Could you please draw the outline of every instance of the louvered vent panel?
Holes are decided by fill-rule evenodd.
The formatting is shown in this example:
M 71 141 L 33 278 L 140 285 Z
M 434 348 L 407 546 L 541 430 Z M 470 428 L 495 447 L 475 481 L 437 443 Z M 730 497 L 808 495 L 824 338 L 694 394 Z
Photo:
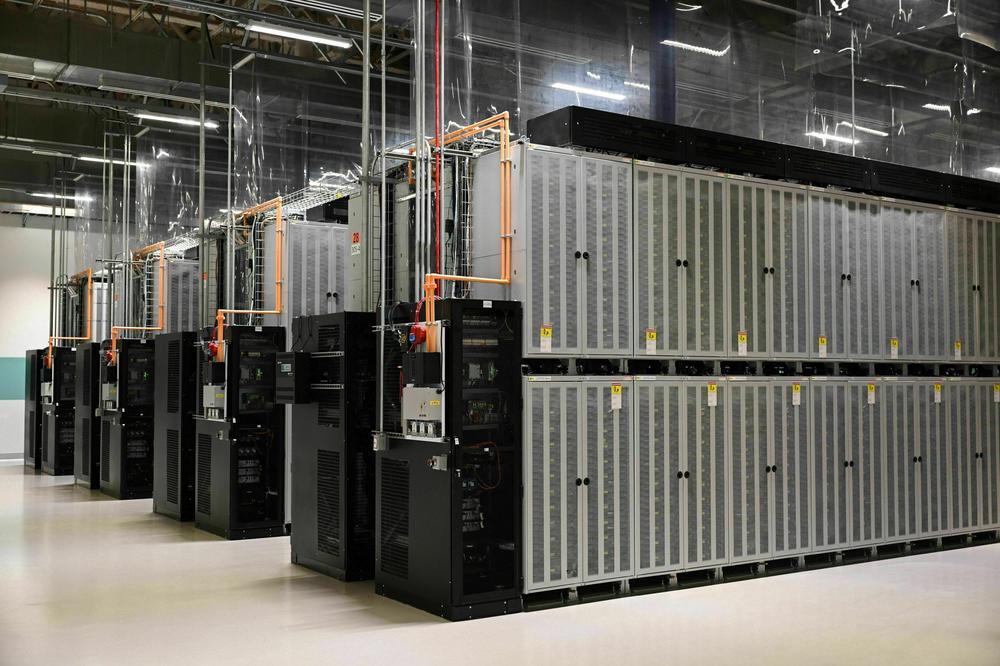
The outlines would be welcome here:
M 101 433 L 101 480 L 105 482 L 110 482 L 110 427 L 106 424 L 102 424 Z
M 379 564 L 381 572 L 406 579 L 408 575 L 409 555 L 409 501 L 410 479 L 408 463 L 402 460 L 384 459 L 381 466 L 380 531 L 380 557 Z
M 83 366 L 82 370 L 85 383 L 82 393 L 81 399 L 83 406 L 88 407 L 91 405 L 91 396 L 93 383 L 92 374 L 92 354 L 89 352 L 83 355 Z
M 167 410 L 170 414 L 179 412 L 180 389 L 180 341 L 171 341 L 168 346 L 168 357 L 167 361 L 168 365 L 167 392 Z
M 180 276 L 176 270 L 172 272 L 169 285 L 169 319 L 168 332 L 176 332 L 182 330 L 180 326 L 180 321 L 182 314 L 180 303 L 181 290 L 180 285 Z
M 197 477 L 196 508 L 199 514 L 211 514 L 211 473 L 212 451 L 212 437 L 207 434 L 199 434 L 197 444 Z
M 317 549 L 332 556 L 339 556 L 341 552 L 341 521 L 342 511 L 340 499 L 341 457 L 339 452 L 319 450 L 317 454 Z
M 341 426 L 342 419 L 341 402 L 341 390 L 325 390 L 319 392 L 318 402 L 317 420 L 318 424 L 338 428 Z
M 167 483 L 167 501 L 175 505 L 178 503 L 179 481 L 179 431 L 168 428 L 166 435 L 167 451 L 167 469 L 166 473 Z
M 328 351 L 342 351 L 341 330 L 341 326 L 337 324 L 320 326 L 318 330 L 318 339 L 319 351 L 327 352 Z
M 91 419 L 85 416 L 82 420 L 82 425 L 83 439 L 85 443 L 82 453 L 82 467 L 83 473 L 89 477 L 90 473 L 91 457 Z

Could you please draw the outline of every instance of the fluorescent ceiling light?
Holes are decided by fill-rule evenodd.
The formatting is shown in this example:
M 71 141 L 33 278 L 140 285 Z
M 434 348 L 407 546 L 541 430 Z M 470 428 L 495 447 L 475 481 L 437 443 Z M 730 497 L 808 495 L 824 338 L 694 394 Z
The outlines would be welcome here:
M 53 213 L 53 207 L 49 205 L 35 204 L 14 203 L 2 202 L 0 205 L 0 211 L 16 213 L 30 214 L 44 216 L 51 216 Z M 66 208 L 57 206 L 55 210 L 56 215 L 64 215 L 67 217 L 73 217 L 77 216 L 77 209 L 73 208 Z
M 837 126 L 845 126 L 849 128 L 853 128 L 855 131 L 882 137 L 887 137 L 890 135 L 886 132 L 882 131 L 858 125 L 855 125 L 847 121 L 841 121 Z
M 273 26 L 269 24 L 257 22 L 249 22 L 244 26 L 247 31 L 267 34 L 275 36 L 328 45 L 333 47 L 342 48 L 348 48 L 352 45 L 350 41 L 321 34 L 282 27 Z
M 572 92 L 579 94 L 592 96 L 617 101 L 621 101 L 625 99 L 625 95 L 569 84 L 556 82 L 551 85 L 556 89 Z
M 806 133 L 806 136 L 818 139 L 825 141 L 829 141 L 837 143 L 852 144 L 857 144 L 861 142 L 858 140 L 827 133 L 813 131 Z
M 45 156 L 70 158 L 74 157 L 72 155 L 64 153 L 58 151 L 42 150 L 31 150 L 32 155 Z
M 319 0 L 283 0 L 287 4 L 291 4 L 358 19 L 364 19 L 364 14 L 362 10 L 326 2 Z M 382 20 L 382 15 L 370 11 L 369 16 L 372 23 Z
M 587 70 L 586 74 L 588 77 L 596 80 L 600 80 L 601 76 L 598 74 L 592 72 Z
M 694 5 L 682 2 L 676 2 L 676 10 L 682 12 L 686 12 L 695 11 L 701 9 L 703 5 Z
M 650 90 L 650 86 L 646 83 L 631 81 L 624 81 L 624 85 L 627 86 L 641 89 L 646 90 Z
M 951 105 L 938 104 L 928 103 L 923 105 L 923 108 L 936 111 L 945 111 L 950 113 L 951 109 Z
M 170 153 L 165 150 L 161 149 L 159 149 L 155 155 L 155 159 L 168 158 L 170 157 Z
M 121 165 L 126 165 L 125 161 L 117 159 L 114 160 L 97 156 L 79 156 L 80 161 L 88 162 Z M 132 166 L 141 168 L 145 168 L 147 165 L 135 162 L 128 162 L 128 166 Z
M 727 45 L 724 49 L 717 50 L 668 39 L 660 42 L 662 45 L 669 46 L 702 54 L 717 57 L 721 57 L 728 53 L 731 45 Z
M 67 195 L 65 196 L 52 193 L 34 192 L 28 192 L 30 196 L 49 199 L 57 199 L 72 200 L 84 202 L 93 201 L 93 198 L 85 195 Z
M 988 167 L 984 170 L 990 173 L 1000 175 L 1000 167 L 996 166 L 991 166 L 993 167 Z
M 977 108 L 970 108 L 966 113 L 967 116 L 975 115 L 981 113 L 981 109 Z
M 150 120 L 166 122 L 188 126 L 198 126 L 201 124 L 199 119 L 188 117 L 143 112 L 134 114 L 137 119 Z M 206 120 L 203 126 L 207 129 L 217 129 L 219 125 L 216 121 Z

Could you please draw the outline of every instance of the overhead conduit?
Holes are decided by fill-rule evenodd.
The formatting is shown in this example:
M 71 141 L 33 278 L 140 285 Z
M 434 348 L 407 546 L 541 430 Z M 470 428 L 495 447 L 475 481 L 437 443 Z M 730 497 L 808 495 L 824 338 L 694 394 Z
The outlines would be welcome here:
M 472 136 L 499 128 L 500 136 L 500 250 L 501 276 L 497 278 L 466 276 L 436 273 L 427 273 L 424 280 L 425 322 L 427 329 L 427 346 L 429 352 L 437 351 L 437 342 L 434 329 L 436 319 L 434 302 L 437 291 L 437 283 L 441 281 L 480 283 L 498 285 L 511 285 L 511 224 L 510 220 L 511 198 L 511 166 L 509 132 L 509 114 L 505 111 L 492 117 L 445 135 L 442 144 L 447 145 L 464 140 Z
M 159 270 L 158 308 L 157 327 L 112 326 L 111 333 L 111 343 L 109 361 L 109 365 L 117 365 L 117 340 L 121 331 L 147 332 L 162 332 L 165 327 L 165 242 L 162 241 L 132 252 L 132 262 L 141 260 L 155 252 L 159 251 Z
M 70 279 L 79 279 L 86 275 L 88 288 L 87 289 L 87 313 L 86 317 L 87 325 L 87 332 L 85 336 L 49 336 L 48 343 L 48 348 L 45 363 L 46 367 L 51 369 L 52 365 L 53 349 L 54 343 L 59 341 L 80 342 L 86 342 L 91 340 L 93 332 L 92 328 L 93 324 L 93 269 L 88 269 L 76 274 Z
M 275 209 L 275 307 L 271 310 L 246 310 L 221 308 L 217 311 L 216 322 L 217 331 L 215 353 L 215 361 L 224 361 L 224 349 L 223 345 L 225 320 L 226 315 L 280 315 L 282 311 L 282 279 L 283 269 L 282 265 L 283 247 L 282 196 L 245 210 L 238 214 L 242 221 L 259 214 Z

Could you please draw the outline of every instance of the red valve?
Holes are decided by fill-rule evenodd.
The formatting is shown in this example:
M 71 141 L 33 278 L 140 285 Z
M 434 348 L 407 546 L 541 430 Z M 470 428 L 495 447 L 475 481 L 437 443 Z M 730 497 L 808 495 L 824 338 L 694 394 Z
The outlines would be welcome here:
M 411 346 L 422 344 L 426 338 L 426 327 L 422 324 L 416 324 L 411 326 L 408 339 Z
M 113 360 L 114 356 L 111 350 L 106 350 L 104 353 L 104 357 L 106 364 L 111 364 Z
M 218 341 L 212 340 L 207 343 L 206 347 L 209 355 L 213 359 L 217 357 L 218 348 Z

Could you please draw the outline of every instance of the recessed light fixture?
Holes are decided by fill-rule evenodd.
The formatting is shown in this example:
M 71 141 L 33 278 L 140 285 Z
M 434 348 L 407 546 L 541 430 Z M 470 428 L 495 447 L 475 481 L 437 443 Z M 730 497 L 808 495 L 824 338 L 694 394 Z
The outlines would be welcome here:
M 271 25 L 266 23 L 256 22 L 250 22 L 244 25 L 244 29 L 250 32 L 254 32 L 304 41 L 340 48 L 349 48 L 352 44 L 348 40 L 317 33 Z
M 141 112 L 134 114 L 136 118 L 147 120 L 159 121 L 188 126 L 198 126 L 201 124 L 199 119 L 190 117 L 162 114 Z M 207 129 L 217 129 L 219 126 L 217 122 L 210 120 L 206 120 L 203 126 Z
M 731 45 L 727 45 L 724 49 L 718 50 L 668 39 L 660 42 L 663 45 L 702 54 L 717 57 L 721 57 L 725 55 L 729 52 Z
M 552 84 L 553 88 L 583 95 L 587 95 L 617 101 L 621 101 L 625 99 L 625 95 L 617 93 L 583 87 L 570 84 L 557 82 Z
M 851 145 L 855 145 L 861 142 L 859 140 L 835 135 L 822 132 L 813 131 L 806 133 L 806 136 L 826 141 Z

